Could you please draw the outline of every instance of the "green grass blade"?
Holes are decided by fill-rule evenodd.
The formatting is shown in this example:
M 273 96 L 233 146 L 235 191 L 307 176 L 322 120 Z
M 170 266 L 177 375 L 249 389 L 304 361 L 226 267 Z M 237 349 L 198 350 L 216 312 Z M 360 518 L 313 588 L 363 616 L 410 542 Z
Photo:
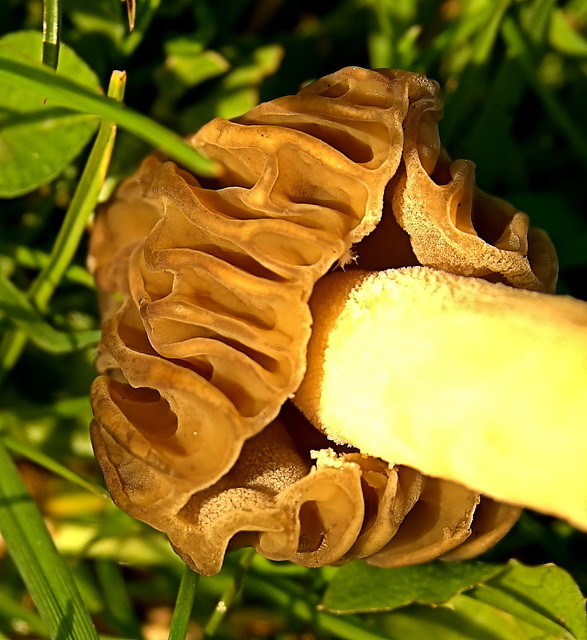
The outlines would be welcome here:
M 527 80 L 541 101 L 546 111 L 549 115 L 553 123 L 566 138 L 570 147 L 574 150 L 579 159 L 587 166 L 587 138 L 576 124 L 556 97 L 541 81 L 536 71 L 536 66 L 520 28 L 512 18 L 508 17 L 502 22 L 502 33 L 509 50 L 520 66 Z
M 116 133 L 116 126 L 111 122 L 104 122 L 101 126 L 89 157 L 51 252 L 49 261 L 31 287 L 30 294 L 37 307 L 44 311 L 48 302 L 72 260 L 86 227 L 87 221 L 94 208 L 108 169 Z M 119 101 L 123 98 L 126 79 L 125 72 L 113 72 L 109 88 L 109 96 Z
M 378 1 L 371 4 L 370 8 L 371 12 L 370 18 L 373 26 L 368 35 L 368 41 L 369 63 L 372 68 L 394 67 L 395 53 L 394 30 L 392 25 L 391 8 L 387 2 Z
M 101 125 L 89 157 L 74 195 L 68 209 L 47 263 L 34 282 L 28 293 L 29 300 L 43 313 L 46 309 L 49 301 L 73 258 L 84 232 L 88 217 L 94 208 L 107 171 L 116 134 L 116 124 L 104 121 Z M 16 363 L 27 342 L 27 334 L 23 330 L 17 329 L 8 332 L 0 345 L 0 383 Z M 125 72 L 113 72 L 109 88 L 109 95 L 114 99 L 122 100 L 126 77 Z M 49 76 L 56 79 L 55 75 L 48 72 Z M 0 57 L 0 67 L 4 61 Z
M 33 610 L 20 602 L 15 600 L 4 593 L 0 590 L 0 617 L 13 623 L 17 621 L 21 621 L 27 626 L 29 631 L 35 634 L 44 637 L 48 637 L 47 628 L 45 624 L 38 614 Z M 3 637 L 0 634 L 0 639 Z
M 8 331 L 4 336 L 0 345 L 0 386 L 7 375 L 11 371 L 18 361 L 28 341 L 28 337 L 25 331 L 18 329 L 14 329 Z
M 120 566 L 116 563 L 108 560 L 97 560 L 95 566 L 98 579 L 107 609 L 107 613 L 110 624 L 117 632 L 126 637 L 137 639 L 141 637 L 140 627 L 134 611 L 133 605 L 128 593 Z
M 233 574 L 230 582 L 227 586 L 210 618 L 204 628 L 204 638 L 213 638 L 217 631 L 228 610 L 232 605 L 238 596 L 242 588 L 243 581 L 249 570 L 252 561 L 255 555 L 254 548 L 245 550 L 241 559 Z
M 74 111 L 98 116 L 104 120 L 113 122 L 162 151 L 187 169 L 199 175 L 208 176 L 215 176 L 215 165 L 174 133 L 151 119 L 73 82 L 58 76 L 48 69 L 37 65 L 9 60 L 2 57 L 0 48 L 0 79 L 10 85 L 24 88 L 44 96 L 55 103 Z
M 185 640 L 193 607 L 196 589 L 199 579 L 199 575 L 195 573 L 185 564 L 173 615 L 169 636 L 169 640 Z
M 490 18 L 476 39 L 472 61 L 476 65 L 482 65 L 487 63 L 494 48 L 499 31 L 499 28 L 511 3 L 511 0 L 499 0 L 496 4 Z
M 43 0 L 43 51 L 42 58 L 44 64 L 54 69 L 57 69 L 59 55 L 62 6 L 60 0 Z
M 149 0 L 142 4 L 135 27 L 122 44 L 122 53 L 126 56 L 132 55 L 136 49 L 142 42 L 161 3 L 161 0 Z
M 0 529 L 10 553 L 39 611 L 49 630 L 51 638 L 55 640 L 97 640 L 98 636 L 67 565 L 57 551 L 38 510 L 29 495 L 16 467 L 3 445 L 0 444 Z
M 10 256 L 19 266 L 29 269 L 42 269 L 47 268 L 50 258 L 48 254 L 42 251 L 23 245 L 13 245 L 0 241 L 0 255 Z M 81 266 L 73 264 L 69 266 L 63 275 L 63 280 L 73 284 L 77 284 L 91 289 L 95 289 L 95 283 L 91 274 Z
M 129 32 L 133 32 L 135 27 L 136 13 L 136 0 L 126 0 L 127 11 L 127 15 L 129 27 Z
M 6 448 L 28 459 L 36 464 L 69 481 L 103 498 L 109 499 L 109 494 L 102 488 L 98 485 L 80 476 L 55 460 L 27 444 L 14 439 L 9 436 L 1 436 L 0 439 Z
M 43 319 L 24 294 L 7 279 L 0 274 L 0 308 L 17 327 L 26 333 L 33 343 L 43 350 L 55 354 L 65 354 L 97 343 L 100 337 L 100 330 L 91 330 L 68 333 L 56 330 Z

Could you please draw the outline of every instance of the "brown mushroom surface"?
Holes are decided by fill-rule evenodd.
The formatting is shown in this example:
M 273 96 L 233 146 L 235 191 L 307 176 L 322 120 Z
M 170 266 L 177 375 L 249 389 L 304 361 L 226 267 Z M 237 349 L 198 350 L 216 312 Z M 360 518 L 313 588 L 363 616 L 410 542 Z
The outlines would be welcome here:
M 472 163 L 450 161 L 441 146 L 436 126 L 442 110 L 437 84 L 417 74 L 388 70 L 372 71 L 351 67 L 321 79 L 293 95 L 264 103 L 233 122 L 215 118 L 191 138 L 191 143 L 222 166 L 221 176 L 201 182 L 175 165 L 151 156 L 98 213 L 89 255 L 102 296 L 104 326 L 96 364 L 101 374 L 92 387 L 94 447 L 114 501 L 130 514 L 167 533 L 178 553 L 196 570 L 207 575 L 219 571 L 226 549 L 250 544 L 267 558 L 314 566 L 363 558 L 382 567 L 421 562 L 446 554 L 462 558 L 480 553 L 508 532 L 520 508 L 500 504 L 448 479 L 431 478 L 388 456 L 387 461 L 330 441 L 289 402 L 304 380 L 312 322 L 309 301 L 316 284 L 338 262 L 370 269 L 422 265 L 543 291 L 553 290 L 557 260 L 546 235 L 528 229 L 527 217 L 509 205 L 476 190 Z

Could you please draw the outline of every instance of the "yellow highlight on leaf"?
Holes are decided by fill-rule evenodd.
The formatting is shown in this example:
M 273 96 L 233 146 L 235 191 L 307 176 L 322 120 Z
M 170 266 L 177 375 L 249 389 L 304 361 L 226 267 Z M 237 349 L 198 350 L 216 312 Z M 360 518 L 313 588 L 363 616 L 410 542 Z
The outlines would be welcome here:
M 362 451 L 392 463 L 410 465 L 427 474 L 458 482 L 495 498 L 562 517 L 587 530 L 587 303 L 567 297 L 531 292 L 423 267 L 415 267 L 371 273 L 355 272 L 330 274 L 319 281 L 312 299 L 314 329 L 309 348 L 307 374 L 296 396 L 296 403 L 331 439 L 356 446 Z

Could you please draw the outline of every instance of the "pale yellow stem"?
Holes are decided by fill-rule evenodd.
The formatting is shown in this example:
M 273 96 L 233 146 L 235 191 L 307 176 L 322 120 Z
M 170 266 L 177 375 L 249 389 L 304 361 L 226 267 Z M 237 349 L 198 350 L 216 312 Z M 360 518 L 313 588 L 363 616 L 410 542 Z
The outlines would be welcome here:
M 312 299 L 314 326 L 305 379 L 296 396 L 296 404 L 333 440 L 349 443 L 367 453 L 393 463 L 410 465 L 427 474 L 458 482 L 497 499 L 562 517 L 587 530 L 587 303 L 567 297 L 536 293 L 420 267 L 372 273 L 352 272 L 328 275 L 319 282 Z

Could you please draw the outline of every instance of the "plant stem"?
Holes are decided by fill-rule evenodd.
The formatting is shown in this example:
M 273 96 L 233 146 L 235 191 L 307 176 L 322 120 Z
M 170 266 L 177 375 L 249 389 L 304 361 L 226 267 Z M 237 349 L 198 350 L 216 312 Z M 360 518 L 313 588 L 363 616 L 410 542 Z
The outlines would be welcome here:
M 204 638 L 213 638 L 217 631 L 227 612 L 241 591 L 244 579 L 248 572 L 252 561 L 255 555 L 254 548 L 245 550 L 241 559 L 234 571 L 231 581 L 223 593 L 215 609 L 204 628 Z
M 122 44 L 122 53 L 127 57 L 133 54 L 142 41 L 161 3 L 161 0 L 149 0 L 141 5 L 141 10 L 135 27 Z
M 43 45 L 42 60 L 44 64 L 57 70 L 59 54 L 62 7 L 60 0 L 43 0 Z
M 200 576 L 194 572 L 185 564 L 183 571 L 173 616 L 169 636 L 169 640 L 185 640 L 192 611 L 194 602 L 196 589 Z

